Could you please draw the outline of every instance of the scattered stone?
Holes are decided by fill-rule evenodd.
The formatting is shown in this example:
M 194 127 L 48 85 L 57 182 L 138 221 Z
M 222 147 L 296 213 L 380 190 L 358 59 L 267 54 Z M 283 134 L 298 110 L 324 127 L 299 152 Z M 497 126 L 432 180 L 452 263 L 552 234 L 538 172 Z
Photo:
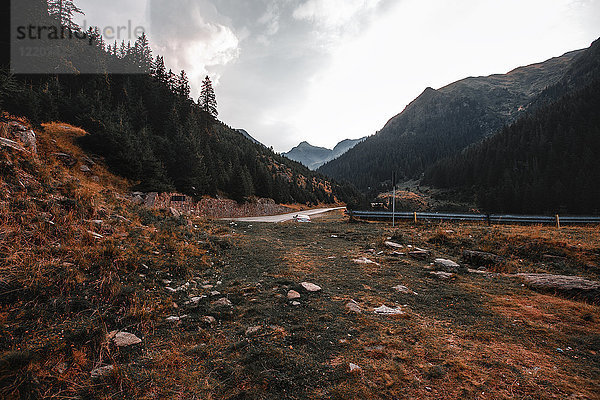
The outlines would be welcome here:
M 187 317 L 187 315 L 182 315 L 184 316 L 171 316 L 166 318 L 166 321 L 173 322 L 178 322 Z
M 216 323 L 216 319 L 214 317 L 210 316 L 205 316 L 200 320 L 203 322 L 207 324 L 212 325 L 212 324 Z
M 355 364 L 351 363 L 349 365 L 350 372 L 354 372 L 361 371 L 362 369 L 361 367 Z
M 257 334 L 262 328 L 262 326 L 255 326 L 253 327 L 248 327 L 245 332 L 246 337 L 247 336 L 251 336 Z
M 294 290 L 290 290 L 287 295 L 287 298 L 290 300 L 296 300 L 301 298 L 301 294 Z
M 323 289 L 319 286 L 312 283 L 306 282 L 304 282 L 300 284 L 303 288 L 309 292 L 318 292 L 322 290 Z
M 114 343 L 117 347 L 127 347 L 133 345 L 138 344 L 142 342 L 142 340 L 135 335 L 127 332 L 117 332 L 112 339 Z
M 417 295 L 417 293 L 402 285 L 397 285 L 399 286 L 395 286 L 393 289 L 401 293 Z
M 381 265 L 365 257 L 362 257 L 358 259 L 355 259 L 352 261 L 358 264 L 363 264 L 367 265 L 371 264 L 376 265 Z
M 394 242 L 388 241 L 386 241 L 385 244 L 386 246 L 391 248 L 400 249 L 404 248 L 404 246 L 400 244 Z
M 434 265 L 435 269 L 446 272 L 453 273 L 467 272 L 467 268 L 460 265 L 454 261 L 440 258 L 439 258 L 434 261 Z
M 57 158 L 61 163 L 67 167 L 72 167 L 76 165 L 77 161 L 74 157 L 69 154 L 65 153 L 53 153 L 53 156 Z
M 360 314 L 362 313 L 362 310 L 358 304 L 353 300 L 352 300 L 346 304 L 346 307 L 349 311 Z
M 222 299 L 217 300 L 212 303 L 213 307 L 214 306 L 220 307 L 218 306 L 225 307 L 232 307 L 233 305 L 229 299 L 225 298 L 220 298 Z
M 211 297 L 216 297 L 221 295 L 222 294 L 218 291 L 213 291 L 210 293 Z
M 81 165 L 80 167 L 80 171 L 84 173 L 90 173 L 91 171 L 91 169 L 86 165 Z
M 295 301 L 291 303 L 293 307 L 294 306 L 300 306 L 301 304 L 300 302 L 296 301 Z
M 433 271 L 435 272 L 430 272 L 430 274 L 437 277 L 441 279 L 449 279 L 454 277 L 455 275 L 452 273 L 445 272 L 441 271 Z
M 205 296 L 199 296 L 197 297 L 192 297 L 189 302 L 189 304 L 193 304 L 196 305 L 203 299 L 207 297 Z
M 210 290 L 214 288 L 214 286 L 212 285 L 205 285 L 201 287 L 203 288 L 201 289 Z
M 384 305 L 381 306 L 381 307 L 374 309 L 374 313 L 381 315 L 402 315 L 406 313 L 399 307 L 397 308 L 391 308 Z
M 115 368 L 114 365 L 110 365 L 102 367 L 101 367 L 94 369 L 90 372 L 90 375 L 92 379 L 99 379 L 105 377 L 109 375 L 113 372 Z
M 176 218 L 177 218 L 181 217 L 181 213 L 179 211 L 172 207 L 170 207 L 169 210 L 172 216 Z

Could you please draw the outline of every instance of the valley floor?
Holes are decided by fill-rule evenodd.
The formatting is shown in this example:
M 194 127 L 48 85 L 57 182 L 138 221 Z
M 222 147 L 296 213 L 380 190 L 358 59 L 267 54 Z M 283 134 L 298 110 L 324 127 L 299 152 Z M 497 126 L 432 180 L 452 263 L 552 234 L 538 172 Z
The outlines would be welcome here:
M 37 156 L 13 145 L 0 149 L 0 398 L 17 399 L 441 399 L 598 399 L 600 382 L 600 289 L 589 281 L 589 290 L 533 291 L 517 273 L 542 273 L 579 276 L 595 282 L 600 280 L 600 230 L 596 227 L 539 227 L 412 224 L 404 223 L 394 230 L 385 223 L 350 223 L 341 210 L 326 214 L 309 224 L 214 221 L 140 206 L 127 197 L 128 183 L 110 174 L 100 162 L 93 162 L 52 124 L 37 136 Z M 464 265 L 452 272 L 436 271 L 432 263 L 437 257 L 455 261 Z M 463 250 L 491 252 L 500 257 L 471 258 L 466 270 Z

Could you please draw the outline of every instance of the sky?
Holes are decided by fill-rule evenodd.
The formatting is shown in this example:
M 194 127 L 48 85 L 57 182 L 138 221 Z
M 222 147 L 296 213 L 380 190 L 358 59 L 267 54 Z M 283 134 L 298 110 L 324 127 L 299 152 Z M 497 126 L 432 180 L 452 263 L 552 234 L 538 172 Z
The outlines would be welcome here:
M 198 97 L 202 79 L 208 74 L 213 80 L 219 106 L 219 119 L 232 127 L 245 129 L 256 139 L 280 152 L 287 151 L 303 141 L 319 146 L 331 148 L 341 140 L 358 138 L 374 134 L 429 86 L 437 89 L 462 78 L 508 72 L 517 67 L 543 61 L 569 51 L 588 47 L 600 34 L 600 0 L 243 0 L 76 0 L 87 15 L 78 17 L 78 22 L 101 27 L 142 26 L 148 32 L 154 55 L 164 55 L 167 66 L 177 72 L 184 69 L 190 78 L 194 98 Z M 128 39 L 124 30 L 122 39 Z

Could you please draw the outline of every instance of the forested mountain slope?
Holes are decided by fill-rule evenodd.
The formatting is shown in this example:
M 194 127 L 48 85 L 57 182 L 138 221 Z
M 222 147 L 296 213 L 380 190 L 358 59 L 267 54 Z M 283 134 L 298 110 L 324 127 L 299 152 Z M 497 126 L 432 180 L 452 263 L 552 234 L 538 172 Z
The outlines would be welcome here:
M 507 74 L 464 79 L 437 90 L 428 88 L 400 114 L 390 120 L 382 130 L 337 159 L 321 167 L 319 171 L 337 179 L 346 179 L 362 189 L 377 188 L 384 182 L 390 179 L 392 171 L 396 170 L 401 180 L 419 178 L 426 169 L 438 160 L 453 154 L 501 129 L 505 124 L 514 121 L 527 110 L 530 103 L 547 87 L 559 81 L 573 62 L 582 52 L 574 51 L 545 62 L 515 69 Z
M 473 196 L 483 209 L 492 211 L 596 213 L 600 211 L 600 159 L 597 154 L 600 144 L 600 39 L 578 59 L 561 81 L 546 90 L 536 101 L 541 106 L 537 111 L 523 117 L 497 135 L 455 156 L 442 161 L 427 171 L 423 182 L 444 188 L 452 188 Z
M 138 183 L 137 189 L 148 191 L 178 191 L 198 197 L 205 195 L 222 195 L 242 201 L 250 196 L 272 198 L 278 202 L 329 203 L 339 200 L 352 202 L 358 193 L 350 187 L 342 187 L 296 163 L 278 155 L 260 144 L 253 143 L 215 118 L 190 97 L 191 88 L 184 70 L 177 74 L 167 70 L 162 56 L 153 57 L 147 38 L 143 35 L 135 43 L 105 44 L 98 32 L 90 28 L 87 34 L 91 40 L 57 40 L 49 44 L 57 56 L 43 60 L 51 67 L 61 71 L 67 66 L 74 74 L 11 76 L 5 66 L 0 73 L 0 107 L 12 114 L 24 116 L 33 122 L 62 121 L 81 127 L 90 133 L 81 142 L 87 150 L 104 157 L 113 171 Z M 44 11 L 43 0 L 26 0 L 38 14 L 24 16 L 28 22 L 32 18 L 41 25 L 59 24 Z M 77 74 L 80 69 L 88 67 L 91 63 L 106 67 L 107 73 L 114 70 L 135 71 L 135 74 Z

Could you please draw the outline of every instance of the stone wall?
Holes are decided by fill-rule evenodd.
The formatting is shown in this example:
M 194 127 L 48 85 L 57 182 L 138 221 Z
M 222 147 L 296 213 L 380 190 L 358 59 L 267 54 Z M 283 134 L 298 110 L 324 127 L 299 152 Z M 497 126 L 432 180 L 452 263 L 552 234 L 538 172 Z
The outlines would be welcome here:
M 214 198 L 204 198 L 196 203 L 193 198 L 176 193 L 154 193 L 133 193 L 134 198 L 137 202 L 142 203 L 151 208 L 172 208 L 182 213 L 202 216 L 210 218 L 232 218 L 256 216 L 272 215 L 288 213 L 294 210 L 277 204 L 271 199 L 254 199 L 253 201 L 243 204 L 239 204 L 234 200 Z

